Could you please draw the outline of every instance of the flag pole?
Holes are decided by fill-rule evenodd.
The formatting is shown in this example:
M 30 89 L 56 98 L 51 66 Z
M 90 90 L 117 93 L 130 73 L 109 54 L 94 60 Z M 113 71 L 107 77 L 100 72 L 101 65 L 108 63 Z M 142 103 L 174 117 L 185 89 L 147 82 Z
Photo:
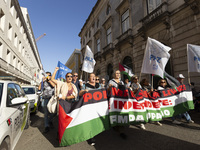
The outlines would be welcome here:
M 188 70 L 188 83 L 191 84 L 190 81 L 190 74 Z
M 82 69 L 80 78 L 82 81 L 82 77 L 83 71 Z
M 152 75 L 152 83 L 151 86 L 153 90 L 153 73 Z

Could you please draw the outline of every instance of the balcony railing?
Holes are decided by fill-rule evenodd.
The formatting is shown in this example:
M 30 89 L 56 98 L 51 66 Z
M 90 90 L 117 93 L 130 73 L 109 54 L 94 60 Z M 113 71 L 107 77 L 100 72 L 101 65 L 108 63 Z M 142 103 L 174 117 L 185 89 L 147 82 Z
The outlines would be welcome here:
M 113 55 L 113 52 L 114 48 L 113 43 L 111 43 L 109 44 L 103 48 L 103 54 L 101 55 L 105 55 L 109 53 L 112 55 Z
M 141 20 L 141 21 L 144 27 L 145 26 L 146 26 L 153 21 L 159 19 L 161 17 L 165 17 L 163 16 L 169 15 L 168 8 L 168 4 L 167 2 L 163 2 L 163 3 L 149 14 Z
M 118 42 L 116 45 L 116 47 L 118 47 L 122 44 L 127 43 L 131 44 L 132 47 L 133 45 L 133 38 L 132 29 L 128 29 L 128 30 L 118 37 L 117 36 Z

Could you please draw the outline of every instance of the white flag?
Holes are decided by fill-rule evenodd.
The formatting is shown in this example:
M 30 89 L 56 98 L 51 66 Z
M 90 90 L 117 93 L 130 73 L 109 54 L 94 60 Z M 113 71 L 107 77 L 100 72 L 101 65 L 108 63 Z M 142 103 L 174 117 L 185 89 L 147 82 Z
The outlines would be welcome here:
M 200 72 L 200 46 L 189 44 L 187 44 L 187 49 L 188 65 L 188 72 Z
M 93 72 L 96 61 L 94 59 L 93 53 L 92 52 L 88 45 L 86 45 L 86 49 L 83 63 L 82 70 L 86 72 L 91 73 Z
M 154 39 L 152 39 L 148 37 L 147 43 L 144 56 L 143 61 L 141 72 L 142 73 L 153 74 L 158 75 L 163 78 L 164 74 L 165 67 L 170 57 L 170 54 L 168 53 L 171 49 L 170 47 L 166 46 L 158 41 Z

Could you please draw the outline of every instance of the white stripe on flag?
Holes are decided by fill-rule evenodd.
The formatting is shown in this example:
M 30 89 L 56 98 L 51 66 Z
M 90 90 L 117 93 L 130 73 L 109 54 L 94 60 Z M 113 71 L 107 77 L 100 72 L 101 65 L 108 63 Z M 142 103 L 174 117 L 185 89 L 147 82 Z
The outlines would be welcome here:
M 103 101 L 105 102 L 101 102 L 92 104 L 85 105 L 78 109 L 76 109 L 69 114 L 66 114 L 73 118 L 72 122 L 71 122 L 67 128 L 73 127 L 75 126 L 91 120 L 97 118 L 101 117 L 102 116 L 108 115 L 108 101 Z

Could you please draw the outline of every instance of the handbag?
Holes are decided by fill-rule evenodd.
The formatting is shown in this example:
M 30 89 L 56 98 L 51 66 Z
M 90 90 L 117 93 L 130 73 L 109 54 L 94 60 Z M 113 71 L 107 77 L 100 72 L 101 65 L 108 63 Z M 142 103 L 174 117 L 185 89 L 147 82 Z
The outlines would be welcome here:
M 55 89 L 55 95 L 52 96 L 49 101 L 47 105 L 47 108 L 50 113 L 56 113 L 57 104 L 57 100 L 56 91 Z M 56 87 L 55 88 L 56 90 Z
M 55 113 L 56 112 L 57 102 L 57 98 L 54 94 L 49 101 L 47 105 L 47 108 L 50 113 Z

